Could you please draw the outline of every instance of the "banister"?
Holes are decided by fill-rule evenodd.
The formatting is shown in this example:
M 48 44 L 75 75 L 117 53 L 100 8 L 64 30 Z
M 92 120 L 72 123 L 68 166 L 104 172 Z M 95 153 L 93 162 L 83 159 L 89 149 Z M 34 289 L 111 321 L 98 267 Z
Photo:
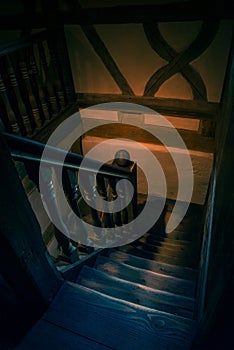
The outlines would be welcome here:
M 44 30 L 37 33 L 35 33 L 29 36 L 25 36 L 9 42 L 10 43 L 5 43 L 0 45 L 0 57 L 2 57 L 10 54 L 21 49 L 31 46 L 33 44 L 47 39 L 47 32 L 48 31 Z
M 120 169 L 108 164 L 104 164 L 98 161 L 85 157 L 86 165 L 81 167 L 81 164 L 84 158 L 84 156 L 79 155 L 72 152 L 66 152 L 65 150 L 51 146 L 46 145 L 40 142 L 36 141 L 16 135 L 5 132 L 1 132 L 5 139 L 10 149 L 12 155 L 15 159 L 23 161 L 24 160 L 29 160 L 37 162 L 41 162 L 44 149 L 47 147 L 50 152 L 51 158 L 43 158 L 43 162 L 51 165 L 62 166 L 69 169 L 77 170 L 81 169 L 90 172 L 96 172 L 98 165 L 99 167 L 98 172 L 103 175 L 108 176 L 115 177 L 123 179 L 131 179 L 131 172 L 126 169 Z M 61 157 L 66 157 L 64 164 L 61 160 Z

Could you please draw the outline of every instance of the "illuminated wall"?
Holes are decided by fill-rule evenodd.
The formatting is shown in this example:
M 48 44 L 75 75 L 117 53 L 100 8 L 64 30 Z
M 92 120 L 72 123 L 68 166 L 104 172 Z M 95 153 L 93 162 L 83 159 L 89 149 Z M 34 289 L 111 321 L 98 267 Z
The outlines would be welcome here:
M 154 72 L 169 62 L 162 58 L 151 48 L 141 24 L 122 24 L 120 25 L 96 25 L 95 28 L 121 72 L 127 80 L 136 95 L 142 95 L 147 81 Z M 66 34 L 71 61 L 76 90 L 80 92 L 111 93 L 121 93 L 119 88 L 90 44 L 79 26 L 66 26 Z M 231 27 L 232 23 L 229 21 L 221 21 L 219 29 L 211 45 L 197 58 L 190 62 L 191 66 L 199 72 L 206 86 L 208 101 L 219 101 L 224 77 L 231 38 Z M 159 23 L 159 29 L 163 37 L 169 45 L 179 53 L 187 48 L 196 37 L 202 24 L 201 20 L 196 22 L 164 23 Z M 180 74 L 176 74 L 162 85 L 156 95 L 159 97 L 168 97 L 188 99 L 192 98 L 191 88 L 184 78 Z

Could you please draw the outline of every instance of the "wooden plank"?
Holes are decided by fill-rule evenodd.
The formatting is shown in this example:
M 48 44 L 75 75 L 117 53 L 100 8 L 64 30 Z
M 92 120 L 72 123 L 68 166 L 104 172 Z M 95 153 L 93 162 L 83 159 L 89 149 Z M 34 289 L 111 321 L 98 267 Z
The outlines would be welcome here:
M 188 253 L 190 247 L 190 251 L 193 247 L 193 242 L 187 241 L 189 242 L 185 245 L 186 244 L 178 244 L 180 243 L 175 244 L 170 241 L 171 242 L 167 242 L 162 239 L 163 240 L 155 239 L 154 236 L 152 240 L 152 235 L 151 235 L 147 237 L 146 238 L 145 236 L 130 244 L 134 245 L 139 245 L 137 244 L 147 245 L 157 248 L 161 251 L 161 249 L 163 253 L 165 247 L 165 252 L 167 251 L 173 255 L 178 253 L 178 256 L 181 252 L 186 253 Z
M 195 269 L 198 267 L 196 263 L 196 265 L 192 264 L 184 259 L 177 257 L 168 256 L 151 252 L 141 249 L 137 247 L 133 247 L 129 245 L 125 245 L 118 248 L 120 251 L 131 254 L 148 259 L 153 260 L 164 263 L 173 265 L 177 265 L 182 267 L 186 267 Z
M 165 235 L 161 235 L 153 232 L 149 232 L 144 236 L 151 238 L 149 239 L 153 241 L 156 240 L 160 241 L 162 240 L 168 243 L 169 244 L 177 245 L 188 246 L 195 244 L 194 239 L 193 240 L 191 239 L 195 237 L 193 237 L 192 236 L 190 240 L 186 240 L 175 238 L 177 237 L 175 233 L 174 239 L 173 237 L 169 237 L 167 236 L 171 234 L 170 233 Z M 189 236 L 190 236 L 189 232 L 188 235 Z
M 207 3 L 188 1 L 179 1 L 175 3 L 152 5 L 132 5 L 101 7 L 82 8 L 80 11 L 69 10 L 63 14 L 64 23 L 69 24 L 109 24 L 118 23 L 116 24 L 125 23 L 139 23 L 151 21 L 157 22 L 184 21 L 190 21 L 210 19 L 229 19 L 233 18 L 233 12 L 229 3 L 225 2 L 225 6 L 223 3 L 216 3 L 211 6 L 209 2 Z
M 149 132 L 143 129 L 136 126 L 118 123 L 111 123 L 107 125 L 101 125 L 94 128 L 86 133 L 86 136 L 93 137 L 98 137 L 103 139 L 103 135 L 105 135 L 105 138 L 125 138 L 144 143 L 146 142 L 150 144 L 162 146 L 162 143 L 150 133 L 150 126 L 146 126 L 149 130 Z M 186 145 L 187 149 L 207 153 L 212 153 L 214 150 L 214 142 L 213 138 L 209 137 L 205 137 L 196 132 L 187 130 L 177 129 L 178 132 Z M 172 136 L 173 129 L 166 128 L 160 127 L 161 131 L 166 139 L 168 147 L 177 147 L 177 145 L 171 136 Z M 92 125 L 92 120 L 87 120 L 86 118 L 85 123 L 88 127 Z M 96 121 L 101 124 L 100 119 L 99 121 L 95 120 Z M 137 116 L 136 118 L 136 124 L 137 122 Z M 158 128 L 155 125 L 154 128 Z
M 87 265 L 88 266 L 93 266 L 95 262 L 97 257 L 100 253 L 104 251 L 104 249 L 96 249 L 95 251 L 89 254 L 81 260 L 78 261 L 74 263 L 64 267 L 60 270 L 64 278 L 65 279 L 70 281 L 73 282 L 76 280 L 79 273 L 83 267 L 83 266 Z
M 110 349 L 110 347 L 91 340 L 86 337 L 81 336 L 63 327 L 58 326 L 52 323 L 45 320 L 40 320 L 24 338 L 17 345 L 16 350 L 29 350 L 33 349 L 35 350 L 50 349 L 63 350 L 74 349 L 97 350 L 106 350 Z
M 219 28 L 219 21 L 211 21 L 213 22 L 204 21 L 199 32 L 192 43 L 184 50 L 178 53 L 166 42 L 160 32 L 156 30 L 155 23 L 150 29 L 150 31 L 146 31 L 147 25 L 144 26 L 149 41 L 152 43 L 152 38 L 156 39 L 156 46 L 154 49 L 160 57 L 166 58 L 168 63 L 159 69 L 150 77 L 145 86 L 144 95 L 149 96 L 154 96 L 164 82 L 170 79 L 176 73 L 180 72 L 187 81 L 191 88 L 194 100 L 203 100 L 207 101 L 206 90 L 203 82 L 204 91 L 202 95 L 194 93 L 193 77 L 197 80 L 197 76 L 199 76 L 201 82 L 202 81 L 201 77 L 197 73 L 194 77 L 194 69 L 188 64 L 201 55 L 207 49 L 214 38 Z M 169 51 L 171 55 L 165 57 L 164 53 Z M 195 91 L 198 92 L 197 89 L 198 85 L 196 85 Z M 158 45 L 162 45 L 161 49 Z M 192 75 L 190 74 L 192 69 Z
M 176 241 L 181 242 L 179 241 L 192 242 L 200 242 L 200 233 L 197 231 L 193 232 L 192 229 L 190 232 L 190 230 L 186 232 L 183 231 L 178 229 L 178 226 L 176 229 L 171 232 L 166 234 L 165 236 L 163 235 L 157 235 L 157 233 L 156 232 L 156 237 L 164 237 L 170 240 Z M 153 235 L 154 233 L 153 229 L 148 232 Z
M 145 106 L 153 109 L 160 113 L 172 116 L 178 116 L 188 118 L 198 119 L 202 120 L 203 119 L 207 120 L 208 119 L 213 120 L 218 110 L 218 103 L 210 102 L 189 100 L 166 98 L 153 97 L 112 94 L 83 93 L 77 93 L 78 105 L 81 107 L 86 107 L 102 103 L 111 102 L 126 102 L 133 103 Z
M 111 275 L 127 280 L 132 282 L 141 284 L 155 289 L 164 290 L 172 293 L 190 297 L 194 297 L 195 293 L 195 284 L 193 281 L 185 280 L 155 272 L 132 266 L 112 260 L 109 258 L 100 256 L 97 260 L 95 266 L 99 270 L 110 274 Z
M 194 247 L 194 242 L 183 240 L 175 240 L 171 238 L 166 237 L 162 235 L 161 236 L 153 233 L 146 233 L 139 241 L 146 242 L 153 244 L 163 244 L 166 246 L 176 248 L 176 247 L 180 247 L 184 249 L 193 249 Z
M 163 291 L 157 290 L 115 277 L 111 276 L 106 273 L 85 266 L 80 273 L 77 280 L 77 283 L 89 288 L 111 296 L 131 302 L 135 304 L 142 305 L 157 310 L 159 310 L 178 315 L 184 317 L 193 318 L 194 299 L 181 296 Z
M 143 24 L 144 31 L 151 47 L 160 57 L 164 59 L 168 62 L 172 61 L 177 55 L 177 51 L 173 49 L 163 37 L 160 32 L 158 23 L 152 22 L 148 22 Z M 205 85 L 199 73 L 190 65 L 185 65 L 181 70 L 182 75 L 187 81 L 190 84 L 193 96 L 193 99 L 198 100 L 207 100 L 207 94 Z M 190 58 L 190 63 L 192 60 Z M 155 94 L 153 92 L 153 97 Z M 198 53 L 197 56 L 198 58 Z
M 197 276 L 197 271 L 193 269 L 184 267 L 179 267 L 181 266 L 167 264 L 156 261 L 150 260 L 129 254 L 116 250 L 112 250 L 109 255 L 112 260 L 115 260 L 132 266 L 141 268 L 152 271 L 152 272 L 156 272 L 176 277 L 178 278 L 187 279 L 194 281 L 196 280 Z
M 123 94 L 131 95 L 135 95 L 132 89 L 123 75 L 119 69 L 116 63 L 109 52 L 101 38 L 99 36 L 96 30 L 93 26 L 89 25 L 90 26 L 83 26 L 85 25 L 81 26 L 81 27 L 85 35 L 89 41 L 92 46 L 94 50 L 100 58 L 107 69 Z
M 208 6 L 201 2 L 182 1 L 175 4 L 143 5 L 115 6 L 114 11 L 112 6 L 92 8 L 85 8 L 75 11 L 73 9 L 59 12 L 61 20 L 64 24 L 105 24 L 138 23 L 153 21 L 158 22 L 190 21 L 210 19 L 210 20 L 225 19 L 233 19 L 234 17 L 230 2 L 222 2 Z M 24 14 L 18 14 L 14 15 L 2 14 L 0 17 L 0 29 L 9 30 L 26 28 L 25 27 L 27 23 L 32 23 L 33 28 L 45 28 L 45 19 L 42 13 L 38 12 L 35 12 L 30 19 Z
M 151 350 L 163 350 L 173 348 L 173 350 L 190 349 L 196 323 L 192 320 L 178 316 L 158 311 L 152 311 L 151 309 L 111 297 L 84 287 L 69 283 L 65 283 L 57 295 L 53 303 L 43 317 L 43 319 L 68 330 L 74 333 L 110 347 L 117 350 L 126 350 L 133 349 L 140 350 L 144 349 Z
M 39 224 L 29 202 L 15 168 L 7 147 L 2 136 L 0 134 L 0 157 L 1 171 L 0 178 L 1 207 L 0 228 L 0 270 L 3 276 L 16 293 L 20 300 L 27 304 L 28 308 L 41 313 L 44 307 L 46 307 L 51 301 L 61 285 L 62 279 L 51 259 L 44 244 Z
M 129 244 L 130 245 L 150 252 L 154 252 L 160 254 L 183 259 L 186 261 L 193 263 L 198 263 L 199 253 L 196 249 L 191 247 L 190 250 L 186 247 L 164 243 L 163 241 L 159 242 L 155 241 L 151 242 L 149 242 L 143 238 Z
M 201 262 L 201 271 L 199 287 L 199 305 L 198 316 L 201 320 L 197 340 L 196 348 L 202 348 L 204 343 L 207 339 L 207 334 L 211 334 L 210 340 L 216 339 L 214 343 L 216 345 L 217 341 L 225 347 L 233 347 L 233 271 L 234 264 L 233 255 L 234 249 L 233 228 L 234 224 L 233 205 L 234 182 L 233 181 L 234 173 L 233 169 L 234 155 L 233 151 L 234 145 L 234 125 L 233 121 L 234 109 L 234 47 L 232 38 L 232 46 L 230 51 L 222 95 L 220 114 L 221 118 L 217 132 L 216 139 L 216 145 L 217 149 L 208 200 L 204 231 L 204 235 L 203 254 Z M 218 337 L 213 333 L 216 329 Z

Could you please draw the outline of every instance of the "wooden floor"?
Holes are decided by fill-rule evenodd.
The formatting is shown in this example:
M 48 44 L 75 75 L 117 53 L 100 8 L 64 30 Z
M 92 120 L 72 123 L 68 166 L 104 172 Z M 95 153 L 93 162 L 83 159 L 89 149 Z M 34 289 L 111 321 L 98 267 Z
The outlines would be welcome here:
M 196 317 L 195 312 L 200 243 L 201 207 L 196 205 L 191 205 L 187 214 L 182 223 L 171 234 L 166 234 L 155 227 L 138 240 L 128 245 L 113 249 L 105 250 L 103 254 L 98 256 L 92 267 L 84 266 L 78 276 L 76 283 L 65 282 L 50 307 L 44 315 L 30 331 L 16 349 L 26 350 L 53 349 L 111 349 L 128 350 L 132 349 L 147 350 L 182 350 L 191 349 L 192 340 L 196 329 Z M 168 203 L 168 214 L 171 209 L 171 203 Z

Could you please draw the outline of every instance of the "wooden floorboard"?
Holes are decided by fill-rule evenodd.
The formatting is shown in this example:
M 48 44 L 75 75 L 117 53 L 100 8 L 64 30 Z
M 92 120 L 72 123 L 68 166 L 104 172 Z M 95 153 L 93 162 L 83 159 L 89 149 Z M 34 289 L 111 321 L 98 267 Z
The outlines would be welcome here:
M 114 298 L 75 284 L 65 283 L 42 319 L 52 323 L 57 326 L 62 327 L 74 333 L 110 347 L 117 350 L 126 350 L 133 349 L 140 350 L 144 349 L 151 350 L 164 350 L 168 349 L 181 350 L 189 350 L 191 346 L 191 340 L 194 335 L 194 330 L 196 323 L 192 320 L 178 316 L 159 311 L 153 311 L 148 308 Z
M 170 313 L 184 317 L 193 318 L 194 304 L 194 299 L 185 297 L 171 293 L 154 289 L 118 278 L 92 268 L 84 267 L 78 277 L 77 283 L 87 287 L 117 298 L 120 299 L 126 300 L 135 304 Z
M 156 272 L 180 278 L 187 279 L 194 281 L 196 281 L 197 277 L 197 270 L 196 270 L 189 268 L 177 266 L 178 265 L 167 264 L 143 258 L 129 254 L 116 250 L 112 250 L 109 254 L 110 258 L 114 260 L 128 264 L 132 266 L 138 267 L 149 270 L 153 272 Z
M 75 349 L 84 350 L 106 350 L 115 349 L 112 347 L 106 346 L 89 339 L 88 337 L 82 336 L 62 326 L 54 324 L 53 321 L 48 321 L 43 319 L 43 320 L 38 321 L 36 325 L 32 329 L 20 342 L 14 349 L 17 350 L 40 350 L 44 349 L 57 350 L 71 350 Z
M 177 294 L 190 297 L 195 297 L 195 284 L 193 281 L 185 280 L 162 274 L 139 268 L 134 267 L 126 264 L 115 261 L 105 257 L 99 257 L 96 261 L 95 267 L 99 270 L 110 274 L 115 276 L 135 283 L 139 283 L 146 286 L 157 289 L 163 290 Z

